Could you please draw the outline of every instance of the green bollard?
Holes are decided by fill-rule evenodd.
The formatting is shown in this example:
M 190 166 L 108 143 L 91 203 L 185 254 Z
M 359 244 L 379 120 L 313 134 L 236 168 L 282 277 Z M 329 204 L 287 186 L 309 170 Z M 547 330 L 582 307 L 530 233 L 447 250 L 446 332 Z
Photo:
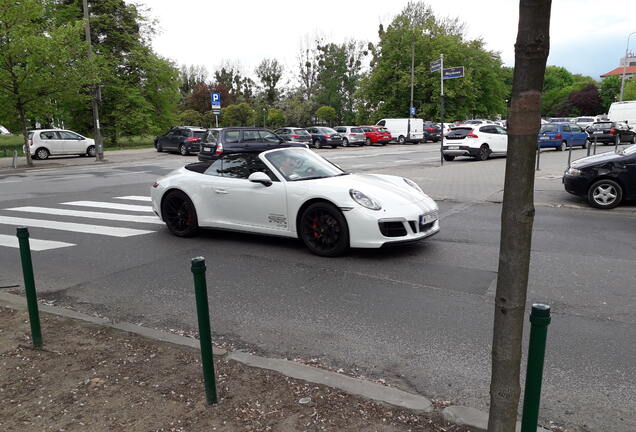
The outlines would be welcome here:
M 34 348 L 39 349 L 42 347 L 42 338 L 37 299 L 34 280 L 34 276 L 29 241 L 29 235 L 28 228 L 24 227 L 18 227 L 17 230 L 21 259 L 28 310 L 33 344 Z
M 550 306 L 543 304 L 533 304 L 530 318 L 531 326 L 526 377 L 522 418 L 521 432 L 536 432 L 537 428 L 541 391 L 545 352 L 547 333 L 547 328 L 551 321 L 550 312 Z
M 211 405 L 217 403 L 217 396 L 213 358 L 210 321 L 209 320 L 209 312 L 205 274 L 206 269 L 205 260 L 203 257 L 192 258 L 191 270 L 194 276 L 194 283 L 198 320 L 200 344 L 205 388 L 207 399 L 207 403 Z

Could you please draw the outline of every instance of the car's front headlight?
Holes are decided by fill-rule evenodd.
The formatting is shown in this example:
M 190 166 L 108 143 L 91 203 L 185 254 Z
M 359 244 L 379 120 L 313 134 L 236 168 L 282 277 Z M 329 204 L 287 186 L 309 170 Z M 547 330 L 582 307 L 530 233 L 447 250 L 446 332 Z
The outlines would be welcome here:
M 366 208 L 373 210 L 379 210 L 382 208 L 380 203 L 372 198 L 359 191 L 351 188 L 349 192 L 352 199 L 357 203 Z
M 578 169 L 570 167 L 566 172 L 566 174 L 571 175 L 581 175 L 582 173 L 582 171 Z
M 416 183 L 409 179 L 405 178 L 403 178 L 404 182 L 410 186 L 418 191 L 418 192 L 423 193 L 422 189 Z

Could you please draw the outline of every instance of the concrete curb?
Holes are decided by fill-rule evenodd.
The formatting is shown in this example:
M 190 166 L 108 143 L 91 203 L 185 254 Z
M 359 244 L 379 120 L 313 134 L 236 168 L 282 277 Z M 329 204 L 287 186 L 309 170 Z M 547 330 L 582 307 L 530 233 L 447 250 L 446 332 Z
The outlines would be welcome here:
M 226 359 L 233 360 L 254 367 L 276 371 L 286 376 L 339 389 L 351 394 L 403 408 L 421 412 L 431 412 L 433 408 L 430 400 L 424 397 L 369 381 L 349 377 L 345 375 L 282 359 L 266 358 L 238 351 L 232 352 L 228 354 L 226 350 L 213 347 L 213 354 L 217 356 L 226 356 Z M 199 340 L 125 322 L 113 322 L 107 319 L 93 316 L 65 308 L 39 304 L 39 309 L 44 312 L 63 317 L 121 330 L 147 338 L 196 349 L 200 349 Z M 18 295 L 0 292 L 0 305 L 22 311 L 27 310 L 25 298 Z
M 474 408 L 462 406 L 452 406 L 445 408 L 442 412 L 443 418 L 447 421 L 462 426 L 468 426 L 480 431 L 486 431 L 488 427 L 488 413 Z M 551 431 L 539 426 L 537 428 L 537 432 L 549 432 Z M 521 423 L 517 421 L 516 432 L 521 431 Z
M 348 393 L 407 409 L 422 412 L 431 412 L 433 408 L 430 400 L 422 396 L 413 394 L 372 382 L 354 378 L 348 376 L 282 359 L 266 358 L 238 351 L 233 351 L 225 358 L 240 362 L 249 366 L 276 371 L 286 376 L 328 386 L 342 390 Z

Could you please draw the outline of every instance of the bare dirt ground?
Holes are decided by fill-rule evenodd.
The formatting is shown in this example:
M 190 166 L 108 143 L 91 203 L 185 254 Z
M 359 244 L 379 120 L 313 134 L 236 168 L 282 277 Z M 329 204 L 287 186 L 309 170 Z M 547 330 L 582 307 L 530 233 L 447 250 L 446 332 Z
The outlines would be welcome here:
M 245 366 L 219 357 L 215 362 L 219 403 L 213 406 L 206 405 L 199 351 L 159 342 L 116 330 L 41 313 L 44 350 L 32 350 L 27 313 L 0 307 L 0 430 L 7 431 L 306 431 L 411 431 L 471 432 L 467 428 L 446 424 L 438 413 L 419 414 L 376 403 L 323 386 L 291 379 L 274 372 Z

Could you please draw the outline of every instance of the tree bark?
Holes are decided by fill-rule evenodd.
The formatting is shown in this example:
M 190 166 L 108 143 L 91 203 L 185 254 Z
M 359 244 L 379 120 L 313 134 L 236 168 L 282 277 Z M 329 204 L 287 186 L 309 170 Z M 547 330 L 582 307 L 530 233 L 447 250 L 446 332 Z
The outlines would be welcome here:
M 27 166 L 31 167 L 34 166 L 31 156 L 30 149 L 28 142 L 28 135 L 27 124 L 24 106 L 19 99 L 16 104 L 16 108 L 18 112 L 19 116 L 20 123 L 22 131 L 25 153 L 25 155 Z
M 508 122 L 508 150 L 501 221 L 501 233 L 498 276 L 495 303 L 488 432 L 514 432 L 516 423 L 520 393 L 519 377 L 522 348 L 522 338 L 531 249 L 532 231 L 534 215 L 534 166 L 537 144 L 537 135 L 540 125 L 540 108 L 545 69 L 549 50 L 549 32 L 551 0 L 520 0 L 518 32 L 515 48 L 515 64 L 511 104 Z

